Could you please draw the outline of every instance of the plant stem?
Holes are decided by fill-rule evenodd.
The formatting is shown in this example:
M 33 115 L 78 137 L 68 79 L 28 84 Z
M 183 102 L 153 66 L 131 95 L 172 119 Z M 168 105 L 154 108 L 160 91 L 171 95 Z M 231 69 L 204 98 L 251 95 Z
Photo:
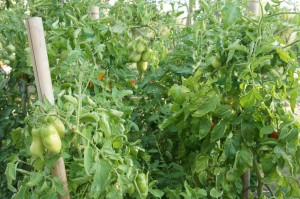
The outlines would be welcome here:
M 243 189 L 242 190 L 242 198 L 244 199 L 248 199 L 249 197 L 249 188 L 247 187 L 250 187 L 250 170 L 249 170 L 245 172 L 242 176 Z
M 253 162 L 253 167 L 256 174 L 258 183 L 257 188 L 258 199 L 262 194 L 263 190 L 263 187 L 264 185 L 262 181 L 263 179 L 262 175 L 259 169 L 258 163 L 256 159 L 254 159 Z

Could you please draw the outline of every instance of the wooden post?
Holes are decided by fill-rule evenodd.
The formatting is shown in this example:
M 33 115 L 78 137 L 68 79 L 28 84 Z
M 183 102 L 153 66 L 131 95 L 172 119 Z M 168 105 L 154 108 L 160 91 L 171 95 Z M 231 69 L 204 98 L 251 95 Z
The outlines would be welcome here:
M 33 65 L 34 74 L 38 93 L 39 101 L 44 102 L 45 97 L 50 103 L 55 104 L 54 98 L 51 78 L 48 59 L 45 39 L 43 26 L 42 22 L 42 18 L 38 17 L 30 17 L 25 20 L 30 49 Z M 67 194 L 63 196 L 59 195 L 59 199 L 69 199 L 69 193 L 66 174 L 65 168 L 64 161 L 61 156 L 57 161 L 53 167 L 52 171 L 52 175 L 57 177 L 62 181 L 63 187 Z
M 249 0 L 248 2 L 248 6 L 250 10 L 254 13 L 255 16 L 258 16 L 260 12 L 260 9 L 259 2 L 254 0 Z
M 242 197 L 243 199 L 247 199 L 249 198 L 249 194 L 250 188 L 249 190 L 250 184 L 250 171 L 245 172 L 242 176 L 242 182 L 243 186 L 242 193 Z

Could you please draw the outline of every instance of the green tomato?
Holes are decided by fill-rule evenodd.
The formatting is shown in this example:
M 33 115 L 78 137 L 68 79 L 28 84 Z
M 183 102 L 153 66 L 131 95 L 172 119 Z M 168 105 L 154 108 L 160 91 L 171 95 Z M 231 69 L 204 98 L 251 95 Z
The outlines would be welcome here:
M 60 137 L 60 138 L 64 138 L 65 134 L 65 127 L 62 121 L 57 118 L 55 119 L 51 122 L 51 125 L 53 125 L 57 131 Z
M 59 135 L 56 129 L 53 125 L 47 125 L 49 126 L 42 127 L 41 132 L 41 136 L 42 142 L 45 147 L 49 152 L 54 153 L 59 153 L 61 149 L 61 140 Z
M 145 50 L 142 55 L 142 61 L 147 62 L 149 61 L 151 57 L 153 52 L 151 48 L 150 50 L 149 48 Z
M 136 182 L 139 190 L 142 194 L 143 196 L 146 195 L 147 197 L 148 191 L 148 184 L 146 175 L 143 173 L 139 173 L 136 179 Z
M 7 49 L 11 52 L 15 52 L 16 49 L 14 45 L 10 44 L 7 46 Z
M 212 65 L 214 68 L 218 68 L 222 66 L 222 62 L 220 58 L 221 57 L 216 56 L 213 58 Z
M 146 71 L 147 70 L 148 62 L 140 61 L 137 63 L 137 69 L 140 71 Z
M 9 60 L 13 62 L 14 60 L 15 62 L 16 58 L 15 53 L 13 53 L 9 55 L 8 58 Z
M 138 43 L 136 47 L 136 51 L 137 53 L 141 53 L 145 51 L 147 46 L 146 45 L 143 41 L 142 41 Z
M 44 154 L 45 148 L 42 142 L 40 135 L 40 129 L 33 128 L 31 132 L 32 136 L 32 142 L 30 147 L 30 151 L 32 155 L 37 156 L 42 156 Z
M 135 191 L 135 188 L 134 183 L 133 185 L 132 183 L 128 185 L 127 193 L 131 196 Z
M 142 59 L 142 54 L 138 53 L 132 53 L 129 58 L 129 61 L 133 62 L 137 62 L 140 61 L 141 57 Z

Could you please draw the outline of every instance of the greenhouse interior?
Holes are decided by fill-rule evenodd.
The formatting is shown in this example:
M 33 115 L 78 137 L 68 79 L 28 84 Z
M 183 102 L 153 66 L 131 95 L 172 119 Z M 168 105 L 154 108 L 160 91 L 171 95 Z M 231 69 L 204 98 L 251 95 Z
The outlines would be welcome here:
M 300 199 L 300 1 L 296 0 L 0 0 L 0 189 L 0 199 L 7 199 L 178 199 Z

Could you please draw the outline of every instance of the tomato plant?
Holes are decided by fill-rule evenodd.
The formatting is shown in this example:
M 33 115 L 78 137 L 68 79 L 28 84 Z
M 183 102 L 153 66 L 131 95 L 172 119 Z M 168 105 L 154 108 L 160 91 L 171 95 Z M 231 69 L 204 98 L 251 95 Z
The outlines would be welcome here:
M 244 182 L 244 175 L 250 173 L 250 180 L 246 189 L 251 197 L 290 197 L 299 198 L 299 120 L 295 113 L 299 86 L 297 26 L 300 22 L 297 11 L 291 12 L 281 9 L 278 3 L 265 5 L 263 16 L 254 16 L 248 9 L 246 2 L 230 1 L 199 1 L 200 6 L 190 10 L 188 25 L 179 21 L 185 17 L 180 9 L 188 5 L 172 2 L 170 11 L 164 12 L 157 4 L 144 1 L 118 1 L 113 5 L 96 1 L 69 1 L 65 3 L 41 0 L 12 4 L 0 14 L 0 51 L 0 65 L 9 65 L 13 72 L 1 76 L 1 100 L 0 135 L 2 139 L 0 162 L 5 161 L 5 177 L 1 175 L 0 198 L 54 198 L 65 193 L 58 178 L 51 177 L 51 168 L 59 157 L 64 158 L 71 198 L 242 198 Z M 43 16 L 43 20 L 55 99 L 55 104 L 37 102 L 35 90 L 28 88 L 34 85 L 25 28 L 21 21 L 27 16 Z M 91 5 L 99 5 L 100 19 L 92 20 L 87 12 Z M 296 15 L 290 20 L 290 13 Z M 290 102 L 287 108 L 284 101 Z

